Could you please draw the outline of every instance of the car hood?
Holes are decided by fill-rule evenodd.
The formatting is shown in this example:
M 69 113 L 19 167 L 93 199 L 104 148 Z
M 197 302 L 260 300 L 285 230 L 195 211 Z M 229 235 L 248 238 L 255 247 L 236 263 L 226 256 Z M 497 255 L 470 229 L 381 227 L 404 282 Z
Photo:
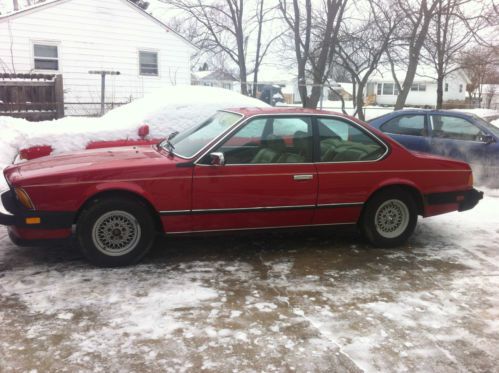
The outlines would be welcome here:
M 135 146 L 130 147 L 106 148 L 102 149 L 88 150 L 67 154 L 43 157 L 22 163 L 10 166 L 5 169 L 5 174 L 8 180 L 12 185 L 17 185 L 21 182 L 30 184 L 43 182 L 48 183 L 52 183 L 58 181 L 81 181 L 92 177 L 92 175 L 99 174 L 104 170 L 109 176 L 109 173 L 121 172 L 126 169 L 128 177 L 134 176 L 138 177 L 137 172 L 146 169 L 160 161 L 168 163 L 175 163 L 175 160 L 155 150 L 154 146 Z

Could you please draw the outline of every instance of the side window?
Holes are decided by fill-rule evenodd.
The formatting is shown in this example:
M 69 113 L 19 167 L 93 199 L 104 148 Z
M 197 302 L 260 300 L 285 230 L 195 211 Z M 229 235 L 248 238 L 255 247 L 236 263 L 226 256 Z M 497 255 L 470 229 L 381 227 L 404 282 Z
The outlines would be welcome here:
M 156 52 L 139 51 L 139 59 L 140 71 L 140 75 L 147 76 L 158 76 L 158 53 Z
M 306 117 L 288 117 L 278 118 L 266 117 L 252 120 L 227 139 L 216 151 L 224 153 L 224 156 L 226 164 L 256 164 L 299 163 L 312 162 L 312 154 L 313 144 L 310 118 Z
M 432 131 L 432 136 L 434 137 L 458 140 L 473 141 L 479 141 L 482 135 L 482 133 L 480 129 L 465 119 L 458 117 L 439 115 L 431 115 Z
M 419 136 L 423 136 L 426 134 L 425 127 L 425 115 L 404 115 L 393 118 L 381 126 L 381 130 L 387 133 L 405 135 Z
M 349 122 L 337 119 L 321 118 L 318 121 L 320 141 L 320 162 L 344 162 L 367 161 L 377 160 L 386 152 L 386 148 L 372 137 L 366 132 L 355 125 Z
M 33 46 L 34 66 L 35 70 L 52 70 L 56 71 L 59 70 L 59 56 L 58 49 L 57 45 L 50 45 L 34 44 Z

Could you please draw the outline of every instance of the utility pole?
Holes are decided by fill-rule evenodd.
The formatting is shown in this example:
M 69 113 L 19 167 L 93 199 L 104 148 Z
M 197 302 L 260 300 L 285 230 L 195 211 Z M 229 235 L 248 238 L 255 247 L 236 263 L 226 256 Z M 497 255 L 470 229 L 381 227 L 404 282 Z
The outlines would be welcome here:
M 89 71 L 89 74 L 94 74 L 101 75 L 101 105 L 100 116 L 104 115 L 105 111 L 105 91 L 106 85 L 105 83 L 106 79 L 106 75 L 120 75 L 120 71 Z

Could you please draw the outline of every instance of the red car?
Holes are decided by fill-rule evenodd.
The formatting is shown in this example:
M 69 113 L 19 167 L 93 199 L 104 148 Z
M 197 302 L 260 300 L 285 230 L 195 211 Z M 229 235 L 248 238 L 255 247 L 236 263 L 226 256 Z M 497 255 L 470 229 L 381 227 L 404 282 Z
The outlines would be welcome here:
M 351 117 L 320 110 L 272 109 L 238 109 L 221 111 L 203 123 L 180 134 L 171 134 L 169 138 L 156 145 L 88 150 L 77 153 L 45 157 L 8 167 L 4 173 L 10 187 L 2 196 L 0 223 L 9 226 L 9 233 L 14 243 L 31 245 L 48 240 L 68 238 L 74 232 L 84 254 L 94 264 L 106 266 L 125 265 L 139 261 L 152 246 L 157 233 L 176 234 L 273 228 L 346 225 L 357 225 L 374 246 L 389 247 L 403 244 L 413 232 L 419 215 L 426 217 L 457 210 L 463 211 L 474 207 L 484 195 L 473 188 L 472 172 L 466 163 L 438 157 L 410 152 L 380 132 Z

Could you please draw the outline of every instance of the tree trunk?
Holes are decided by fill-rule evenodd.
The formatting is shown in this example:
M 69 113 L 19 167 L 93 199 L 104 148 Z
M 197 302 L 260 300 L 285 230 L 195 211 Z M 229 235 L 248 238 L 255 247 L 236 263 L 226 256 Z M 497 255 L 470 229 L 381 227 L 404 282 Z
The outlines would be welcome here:
M 361 83 L 359 83 L 356 96 L 356 106 L 357 116 L 360 120 L 365 121 L 365 117 L 363 109 L 364 105 L 363 97 L 364 85 Z
M 444 77 L 440 74 L 438 74 L 437 79 L 437 96 L 436 109 L 440 110 L 443 106 L 443 91 Z
M 312 88 L 310 97 L 307 103 L 307 106 L 303 106 L 309 108 L 316 109 L 320 99 L 322 91 L 322 85 L 319 84 L 321 83 L 315 83 L 314 81 L 314 84 Z
M 352 101 L 353 107 L 355 110 L 357 103 L 357 95 L 356 84 L 356 80 L 354 79 L 352 79 Z
M 398 96 L 396 102 L 394 110 L 400 110 L 404 108 L 405 104 L 413 82 L 416 72 L 419 60 L 419 51 L 417 55 L 414 53 L 410 53 L 411 56 L 405 78 Z

